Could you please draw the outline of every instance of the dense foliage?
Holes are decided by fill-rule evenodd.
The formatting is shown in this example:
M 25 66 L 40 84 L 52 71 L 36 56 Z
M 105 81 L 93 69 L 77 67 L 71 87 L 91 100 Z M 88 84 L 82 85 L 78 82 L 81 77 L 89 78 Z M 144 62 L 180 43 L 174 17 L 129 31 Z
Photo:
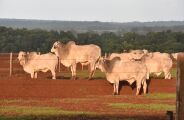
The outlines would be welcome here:
M 146 49 L 150 51 L 171 52 L 175 52 L 184 51 L 184 33 L 182 32 L 162 31 L 164 32 L 150 32 L 144 35 L 139 34 L 131 32 L 126 33 L 122 36 L 111 32 L 107 33 L 98 34 L 94 32 L 78 33 L 78 34 L 74 32 L 70 31 L 65 32 L 63 31 L 55 31 L 53 30 L 49 31 L 38 29 L 29 30 L 24 28 L 22 29 L 15 29 L 3 27 L 0 27 L 0 52 L 17 52 L 21 50 L 30 51 L 34 51 L 49 52 L 51 48 L 53 43 L 57 40 L 59 40 L 65 43 L 68 41 L 72 40 L 76 42 L 78 44 L 94 44 L 99 45 L 102 49 L 103 53 L 121 52 L 125 50 L 136 49 Z

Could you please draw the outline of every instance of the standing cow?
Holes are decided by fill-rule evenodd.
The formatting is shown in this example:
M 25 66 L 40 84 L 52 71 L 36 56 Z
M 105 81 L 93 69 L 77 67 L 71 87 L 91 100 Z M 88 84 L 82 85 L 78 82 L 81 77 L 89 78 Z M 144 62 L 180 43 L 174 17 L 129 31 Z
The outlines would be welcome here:
M 140 56 L 142 53 L 142 56 L 140 60 L 146 64 L 148 71 L 147 79 L 149 79 L 149 74 L 154 73 L 152 74 L 160 75 L 163 71 L 165 78 L 166 79 L 171 79 L 171 74 L 170 70 L 171 72 L 173 62 L 170 55 L 167 53 L 154 52 L 150 53 L 142 51 L 142 52 L 141 54 L 141 50 L 135 50 L 133 51 L 132 51 L 135 55 Z
M 124 62 L 124 61 L 119 58 L 121 57 L 116 57 L 111 60 L 106 60 L 108 59 L 101 58 L 98 63 L 98 67 L 101 71 L 105 73 L 106 77 L 107 80 L 114 85 L 114 95 L 118 95 L 119 93 L 119 82 L 123 80 L 125 80 L 129 82 L 129 84 L 132 84 L 135 80 L 137 85 L 137 90 L 136 95 L 139 95 L 141 87 L 142 85 L 143 87 L 144 94 L 146 94 L 147 90 L 146 75 L 147 77 L 147 68 L 145 64 L 139 61 L 130 61 Z
M 57 67 L 58 63 L 58 61 L 57 56 L 51 53 L 43 54 L 39 55 L 35 52 L 28 53 L 21 51 L 20 51 L 18 55 L 18 59 L 20 63 L 20 65 L 22 65 L 25 72 L 29 73 L 31 76 L 31 78 L 37 78 L 37 72 L 42 71 L 42 72 L 46 72 L 50 70 L 52 74 L 52 79 L 56 79 L 56 75 L 55 71 Z
M 72 79 L 76 79 L 76 67 L 77 63 L 89 63 L 90 68 L 90 72 L 88 80 L 89 79 L 91 79 L 94 74 L 96 68 L 96 64 L 98 59 L 101 55 L 101 48 L 98 46 L 93 44 L 87 45 L 76 45 L 74 41 L 70 41 L 66 44 L 61 43 L 61 42 L 58 41 L 54 43 L 51 49 L 51 52 L 53 52 L 59 57 L 60 61 L 64 66 L 72 68 L 71 69 L 72 75 Z

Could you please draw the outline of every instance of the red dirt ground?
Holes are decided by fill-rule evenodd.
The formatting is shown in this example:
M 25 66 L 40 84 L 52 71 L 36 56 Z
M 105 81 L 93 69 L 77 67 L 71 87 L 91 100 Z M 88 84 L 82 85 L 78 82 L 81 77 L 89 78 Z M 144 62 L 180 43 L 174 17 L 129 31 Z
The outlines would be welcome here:
M 132 89 L 128 84 L 124 83 L 119 96 L 113 96 L 112 94 L 113 86 L 109 84 L 106 80 L 102 80 L 98 79 L 87 81 L 89 80 L 70 80 L 62 79 L 54 80 L 42 78 L 38 79 L 31 79 L 27 76 L 28 77 L 8 77 L 10 78 L 0 80 L 0 99 L 12 99 L 19 100 L 21 101 L 11 103 L 1 104 L 0 102 L 0 106 L 28 106 L 51 107 L 55 107 L 70 111 L 83 111 L 99 113 L 95 117 L 83 116 L 84 118 L 82 120 L 90 119 L 99 120 L 104 119 L 108 120 L 117 118 L 120 119 L 129 118 L 139 120 L 163 120 L 166 118 L 165 111 L 159 111 L 159 112 L 140 110 L 142 111 L 119 109 L 113 109 L 107 105 L 110 103 L 125 103 L 148 104 L 153 103 L 159 104 L 163 104 L 161 103 L 175 105 L 175 100 L 159 100 L 145 99 L 143 95 L 137 96 L 135 95 L 136 89 Z M 165 80 L 151 79 L 149 86 L 149 93 L 174 93 L 175 91 L 176 82 L 175 79 L 169 80 Z M 68 116 L 57 116 L 60 118 L 70 120 L 81 119 L 81 116 L 78 117 L 68 118 Z M 53 117 L 49 117 L 50 120 L 54 119 Z
M 67 80 L 62 79 L 56 80 L 40 78 L 41 79 L 32 79 L 28 78 L 31 76 L 23 77 L 16 77 L 15 76 L 2 80 L 0 80 L 0 98 L 52 98 L 79 98 L 86 97 L 90 95 L 111 95 L 113 91 L 113 86 L 111 85 L 105 80 L 96 79 L 92 80 Z M 153 79 L 150 81 L 149 88 L 148 86 L 149 93 L 154 93 L 159 92 L 159 93 L 163 92 L 172 93 L 175 91 L 176 87 L 176 83 L 174 79 L 170 80 L 163 80 Z M 136 89 L 131 90 L 133 89 L 125 82 L 121 82 L 123 83 L 122 88 L 120 92 L 120 95 L 135 95 Z

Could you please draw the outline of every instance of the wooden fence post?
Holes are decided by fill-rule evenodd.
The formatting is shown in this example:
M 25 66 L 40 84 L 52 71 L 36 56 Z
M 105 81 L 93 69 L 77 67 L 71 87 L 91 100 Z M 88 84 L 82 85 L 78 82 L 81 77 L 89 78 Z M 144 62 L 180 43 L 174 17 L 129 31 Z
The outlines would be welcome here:
M 13 53 L 11 51 L 10 56 L 10 76 L 12 76 L 12 68 L 13 70 L 12 65 L 12 59 Z
M 177 94 L 176 101 L 176 120 L 184 120 L 184 53 L 180 53 L 179 55 L 178 53 L 177 59 L 178 57 L 177 62 L 177 79 L 176 90 Z

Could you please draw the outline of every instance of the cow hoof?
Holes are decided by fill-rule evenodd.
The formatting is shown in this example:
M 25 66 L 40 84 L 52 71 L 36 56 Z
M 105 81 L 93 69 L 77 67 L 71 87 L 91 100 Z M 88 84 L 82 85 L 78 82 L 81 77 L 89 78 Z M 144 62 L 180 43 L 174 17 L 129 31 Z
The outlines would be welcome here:
M 76 80 L 76 77 L 73 77 L 70 79 L 75 80 Z
M 94 80 L 92 78 L 88 78 L 88 80 Z
M 117 93 L 113 93 L 113 95 L 119 95 Z
M 76 80 L 76 77 L 72 77 L 69 79 L 73 80 Z

